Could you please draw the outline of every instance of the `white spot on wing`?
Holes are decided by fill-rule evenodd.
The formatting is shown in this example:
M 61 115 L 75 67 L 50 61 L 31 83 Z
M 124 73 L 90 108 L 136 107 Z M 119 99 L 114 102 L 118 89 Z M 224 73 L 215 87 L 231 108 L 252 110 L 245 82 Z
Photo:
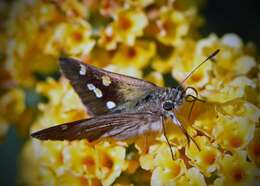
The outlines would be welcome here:
M 111 84 L 111 80 L 110 79 L 108 76 L 103 76 L 101 77 L 102 79 L 102 84 L 105 86 L 109 86 Z
M 82 75 L 86 75 L 86 67 L 82 64 L 80 64 L 80 70 L 79 74 Z
M 95 94 L 97 98 L 101 98 L 103 96 L 102 92 L 99 88 L 95 88 L 94 91 Z
M 98 88 L 94 87 L 96 86 L 94 85 L 90 83 L 91 84 L 87 84 L 87 86 L 89 90 L 94 92 L 96 97 L 99 98 L 101 98 L 103 96 L 102 91 Z
M 106 107 L 109 109 L 111 109 L 115 107 L 116 105 L 113 101 L 110 101 L 106 102 Z
M 96 88 L 93 84 L 89 83 L 91 84 L 87 84 L 88 89 L 91 91 L 95 89 Z

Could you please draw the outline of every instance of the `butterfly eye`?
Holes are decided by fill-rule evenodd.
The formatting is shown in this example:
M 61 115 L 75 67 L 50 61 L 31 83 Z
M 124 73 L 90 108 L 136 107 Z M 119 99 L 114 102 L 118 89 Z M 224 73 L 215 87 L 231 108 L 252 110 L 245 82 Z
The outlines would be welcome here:
M 173 102 L 171 101 L 165 101 L 163 104 L 163 109 L 169 111 L 170 109 L 171 111 L 174 106 Z

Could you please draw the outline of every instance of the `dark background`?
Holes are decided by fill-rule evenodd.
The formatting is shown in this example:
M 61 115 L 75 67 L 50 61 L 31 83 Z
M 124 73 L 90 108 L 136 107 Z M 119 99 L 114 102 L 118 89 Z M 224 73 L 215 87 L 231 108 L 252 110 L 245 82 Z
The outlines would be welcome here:
M 205 19 L 205 24 L 201 31 L 204 36 L 206 36 L 211 33 L 216 33 L 220 36 L 226 33 L 231 32 L 237 33 L 243 40 L 244 42 L 249 41 L 253 41 L 260 48 L 260 6 L 257 0 L 208 0 L 207 5 L 202 9 L 202 14 Z M 9 131 L 4 143 L 0 145 L 0 176 L 0 186 L 11 186 L 15 185 L 17 172 L 17 162 L 22 145 L 25 140 L 18 137 L 14 128 L 12 127 Z
M 207 35 L 212 32 L 216 33 L 221 36 L 225 33 L 229 32 L 233 32 L 238 34 L 244 41 L 253 41 L 260 48 L 260 4 L 258 0 L 208 0 L 207 4 L 202 11 L 205 19 L 205 24 L 202 30 L 203 35 Z

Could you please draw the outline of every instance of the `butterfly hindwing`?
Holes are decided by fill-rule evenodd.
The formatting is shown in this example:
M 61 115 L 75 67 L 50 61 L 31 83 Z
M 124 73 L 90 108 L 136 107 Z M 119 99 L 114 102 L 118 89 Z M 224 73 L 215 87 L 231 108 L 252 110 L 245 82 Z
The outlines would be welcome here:
M 60 58 L 60 66 L 63 73 L 67 79 L 69 79 L 73 87 L 80 97 L 83 103 L 87 108 L 88 112 L 92 115 L 100 115 L 108 113 L 112 113 L 115 111 L 119 112 L 124 111 L 128 111 L 126 106 L 122 106 L 126 103 L 135 100 L 144 95 L 159 87 L 149 82 L 131 77 L 114 73 L 97 68 L 87 64 L 85 64 L 78 60 L 69 58 Z
M 149 132 L 156 132 L 161 131 L 162 127 L 162 121 L 160 115 L 152 113 L 122 113 L 118 114 L 112 114 L 104 115 L 82 120 L 64 124 L 55 126 L 35 132 L 31 135 L 41 140 L 73 140 L 86 139 L 90 142 L 98 139 L 104 137 L 113 137 L 111 138 L 122 140 L 137 136 L 139 136 Z

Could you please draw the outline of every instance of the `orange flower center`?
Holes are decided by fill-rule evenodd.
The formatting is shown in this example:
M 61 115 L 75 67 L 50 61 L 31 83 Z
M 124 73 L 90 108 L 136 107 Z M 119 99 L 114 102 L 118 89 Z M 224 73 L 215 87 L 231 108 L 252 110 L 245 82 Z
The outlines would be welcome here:
M 245 178 L 245 174 L 244 170 L 241 169 L 241 168 L 237 168 L 233 170 L 232 176 L 234 180 L 234 181 L 239 182 Z
M 128 30 L 132 25 L 131 21 L 126 17 L 123 16 L 119 18 L 119 24 L 120 28 L 122 28 L 124 30 Z
M 166 20 L 162 23 L 162 27 L 165 32 L 168 32 L 172 30 L 172 24 L 170 20 Z
M 86 157 L 83 161 L 84 164 L 88 167 L 94 166 L 95 164 L 95 160 L 91 157 Z
M 231 147 L 236 148 L 240 147 L 241 146 L 243 142 L 241 138 L 237 136 L 234 136 L 230 138 L 229 143 Z
M 103 158 L 103 164 L 102 162 L 103 166 L 104 166 L 108 168 L 108 169 L 112 169 L 114 163 L 112 159 L 107 155 L 104 155 Z
M 181 171 L 181 167 L 179 165 L 175 165 L 177 166 L 173 167 L 172 171 L 172 175 L 175 177 L 179 175 Z
M 108 42 L 112 41 L 112 36 L 110 36 L 106 35 L 105 38 L 106 42 Z
M 135 57 L 137 53 L 135 48 L 131 47 L 129 48 L 128 48 L 127 52 L 127 56 L 130 58 L 134 58 Z
M 203 76 L 194 74 L 190 77 L 191 79 L 191 80 L 195 82 L 199 82 L 202 78 L 202 77 Z
M 82 183 L 80 185 L 84 186 L 88 186 L 89 185 L 88 180 L 84 177 L 82 176 L 78 179 L 80 179 L 80 183 Z
M 82 33 L 78 32 L 74 32 L 76 33 L 73 33 L 73 37 L 75 41 L 79 42 L 83 40 L 83 38 Z
M 109 0 L 105 0 L 103 3 L 103 4 L 102 8 L 107 11 L 111 9 L 112 5 L 112 4 Z
M 215 162 L 216 158 L 215 154 L 211 152 L 212 153 L 207 153 L 204 158 L 204 162 L 209 165 L 213 164 Z

